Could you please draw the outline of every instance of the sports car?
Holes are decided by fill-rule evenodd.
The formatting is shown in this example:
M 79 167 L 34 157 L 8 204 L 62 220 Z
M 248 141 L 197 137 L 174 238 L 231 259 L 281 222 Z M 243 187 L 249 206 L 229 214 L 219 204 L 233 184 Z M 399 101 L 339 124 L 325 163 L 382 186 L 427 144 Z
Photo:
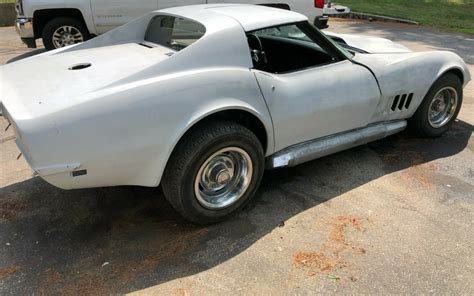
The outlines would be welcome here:
M 127 185 L 161 186 L 168 201 L 185 219 L 201 224 L 218 222 L 233 215 L 254 197 L 265 170 L 292 166 L 407 130 L 422 137 L 439 137 L 451 126 L 461 107 L 464 87 L 471 78 L 466 65 L 458 55 L 446 51 L 412 52 L 405 47 L 385 39 L 322 32 L 309 23 L 306 17 L 294 12 L 261 6 L 224 4 L 189 6 L 155 11 L 87 42 L 63 48 L 2 66 L 0 70 L 2 112 L 15 131 L 17 145 L 33 170 L 48 182 L 64 189 Z

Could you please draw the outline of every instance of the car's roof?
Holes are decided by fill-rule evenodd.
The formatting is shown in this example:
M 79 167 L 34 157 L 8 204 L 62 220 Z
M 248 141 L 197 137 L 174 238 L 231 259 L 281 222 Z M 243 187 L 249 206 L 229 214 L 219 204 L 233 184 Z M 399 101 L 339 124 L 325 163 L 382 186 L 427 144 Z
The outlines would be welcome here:
M 221 16 L 225 16 L 238 22 L 243 27 L 245 31 L 250 31 L 262 28 L 274 26 L 281 24 L 308 20 L 305 16 L 295 12 L 287 10 L 257 5 L 239 4 L 205 4 L 203 5 L 196 5 L 176 7 L 162 10 L 160 11 L 163 12 L 178 15 L 198 21 L 203 23 L 217 14 Z

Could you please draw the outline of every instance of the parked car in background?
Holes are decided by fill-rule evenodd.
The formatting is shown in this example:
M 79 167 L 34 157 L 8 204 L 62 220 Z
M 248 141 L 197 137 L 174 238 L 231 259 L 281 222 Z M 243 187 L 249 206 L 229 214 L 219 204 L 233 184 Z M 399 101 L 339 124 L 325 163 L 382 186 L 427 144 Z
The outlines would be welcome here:
M 346 14 L 350 13 L 350 8 L 345 6 L 331 3 L 331 1 L 326 1 L 323 12 L 324 15 L 328 16 L 332 16 L 342 14 Z
M 338 35 L 330 38 L 309 23 L 305 16 L 291 11 L 252 5 L 216 5 L 178 7 L 152 12 L 121 27 L 86 42 L 48 52 L 0 67 L 1 99 L 6 117 L 15 132 L 17 145 L 34 171 L 51 184 L 66 189 L 125 185 L 154 186 L 161 184 L 167 200 L 188 220 L 202 224 L 218 222 L 229 217 L 245 206 L 254 196 L 266 167 L 270 169 L 288 167 L 388 136 L 408 128 L 415 134 L 424 137 L 436 137 L 444 134 L 454 121 L 461 107 L 464 87 L 470 79 L 468 68 L 458 55 L 447 51 L 413 52 L 380 38 L 363 40 L 362 36 Z M 356 43 L 364 45 L 365 49 L 355 47 Z
M 198 4 L 231 3 L 258 4 L 295 11 L 306 15 L 313 24 L 320 28 L 327 27 L 328 17 L 323 14 L 326 0 L 78 0 L 74 1 L 68 0 L 17 0 L 16 6 L 17 14 L 16 27 L 21 38 L 28 47 L 36 48 L 36 39 L 42 38 L 44 46 L 49 50 L 85 41 L 93 36 L 102 34 L 116 27 L 124 24 L 144 14 L 155 10 L 178 6 Z

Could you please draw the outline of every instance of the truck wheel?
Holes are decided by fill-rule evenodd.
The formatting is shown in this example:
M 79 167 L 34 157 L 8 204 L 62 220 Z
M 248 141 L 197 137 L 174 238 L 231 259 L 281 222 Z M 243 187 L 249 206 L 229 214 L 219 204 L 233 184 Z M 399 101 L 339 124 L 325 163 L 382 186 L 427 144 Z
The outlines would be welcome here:
M 46 24 L 43 30 L 42 34 L 43 44 L 47 50 L 51 50 L 82 42 L 90 38 L 90 36 L 87 30 L 83 24 L 78 20 L 73 18 L 65 17 L 59 17 L 51 20 Z
M 447 73 L 437 80 L 430 89 L 415 113 L 408 121 L 408 128 L 416 135 L 422 137 L 439 137 L 448 130 L 456 118 L 460 110 L 463 96 L 462 83 L 458 77 L 452 73 Z
M 263 175 L 264 167 L 264 154 L 263 149 L 258 139 L 249 129 L 236 123 L 224 121 L 212 121 L 202 125 L 197 129 L 192 130 L 178 145 L 169 160 L 162 179 L 162 187 L 166 198 L 174 208 L 178 212 L 186 219 L 194 223 L 204 225 L 218 222 L 226 219 L 233 215 L 245 206 L 254 196 Z

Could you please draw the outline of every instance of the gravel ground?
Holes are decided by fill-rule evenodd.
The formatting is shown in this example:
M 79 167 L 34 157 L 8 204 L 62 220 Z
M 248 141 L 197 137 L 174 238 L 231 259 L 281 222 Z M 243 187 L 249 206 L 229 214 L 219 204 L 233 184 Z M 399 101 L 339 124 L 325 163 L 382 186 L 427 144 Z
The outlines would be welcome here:
M 210 227 L 195 227 L 181 220 L 164 200 L 160 189 L 132 187 L 105 188 L 68 191 L 60 190 L 35 177 L 23 159 L 17 160 L 18 151 L 9 132 L 0 134 L 0 294 L 94 294 L 127 293 L 168 295 L 259 294 L 273 295 L 334 293 L 474 295 L 474 139 L 474 82 L 465 89 L 464 105 L 458 120 L 446 135 L 438 139 L 418 139 L 402 134 L 327 157 L 293 168 L 266 173 L 255 203 L 232 220 Z M 441 49 L 455 51 L 465 59 L 474 74 L 474 40 L 467 36 L 421 27 L 396 24 L 339 20 L 331 20 L 331 31 L 375 35 L 390 38 L 416 51 Z M 12 27 L 0 28 L 0 64 L 42 51 L 29 51 L 20 42 Z M 4 129 L 7 123 L 0 118 L 0 130 Z

